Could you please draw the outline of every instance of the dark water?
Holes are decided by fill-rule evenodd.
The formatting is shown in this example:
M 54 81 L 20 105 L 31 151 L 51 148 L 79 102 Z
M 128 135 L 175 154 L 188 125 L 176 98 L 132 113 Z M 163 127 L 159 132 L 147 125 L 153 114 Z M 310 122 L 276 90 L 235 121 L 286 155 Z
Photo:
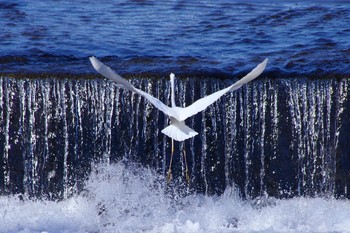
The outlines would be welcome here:
M 349 74 L 348 68 L 350 63 L 350 4 L 346 1 L 320 1 L 316 2 L 306 1 L 292 1 L 281 3 L 277 1 L 250 1 L 242 3 L 235 1 L 199 1 L 195 3 L 183 1 L 60 1 L 0 1 L 0 73 L 66 73 L 77 74 L 94 73 L 87 59 L 92 54 L 107 62 L 121 73 L 135 74 L 140 73 L 167 74 L 171 72 L 192 74 L 209 72 L 211 76 L 230 75 L 248 70 L 268 56 L 271 61 L 267 69 L 277 77 L 283 73 L 312 74 L 318 76 L 333 74 L 342 75 Z

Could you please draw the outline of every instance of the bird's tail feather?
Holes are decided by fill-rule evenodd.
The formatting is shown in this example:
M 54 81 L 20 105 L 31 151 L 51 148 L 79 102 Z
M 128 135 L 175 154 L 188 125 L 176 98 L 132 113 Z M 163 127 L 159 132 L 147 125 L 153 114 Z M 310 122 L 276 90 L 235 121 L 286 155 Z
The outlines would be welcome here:
M 196 136 L 198 133 L 189 127 L 184 124 L 184 122 L 175 122 L 173 123 L 172 123 L 161 131 L 164 134 L 173 139 L 177 141 L 183 141 L 192 137 Z

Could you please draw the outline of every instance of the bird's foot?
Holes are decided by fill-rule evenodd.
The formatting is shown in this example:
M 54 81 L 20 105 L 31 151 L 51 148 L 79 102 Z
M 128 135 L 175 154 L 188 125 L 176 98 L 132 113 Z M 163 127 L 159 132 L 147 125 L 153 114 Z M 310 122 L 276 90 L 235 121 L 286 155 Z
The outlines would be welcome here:
M 187 185 L 191 184 L 190 183 L 190 177 L 187 169 L 185 172 L 185 176 Z
M 173 179 L 172 172 L 170 168 L 167 173 L 167 183 L 169 184 Z

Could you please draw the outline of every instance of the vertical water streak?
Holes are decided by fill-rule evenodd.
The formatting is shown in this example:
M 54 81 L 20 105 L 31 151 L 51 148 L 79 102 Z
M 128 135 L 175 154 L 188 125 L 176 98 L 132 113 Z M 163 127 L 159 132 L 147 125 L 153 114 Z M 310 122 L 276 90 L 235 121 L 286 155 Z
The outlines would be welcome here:
M 102 154 L 100 149 L 101 147 L 101 139 L 102 135 L 100 131 L 101 131 L 101 126 L 103 118 L 102 117 L 99 110 L 100 108 L 101 102 L 105 100 L 98 98 L 100 97 L 98 93 L 99 89 L 99 85 L 102 80 L 95 80 L 97 81 L 91 83 L 91 108 L 90 110 L 92 113 L 93 133 L 93 138 L 94 142 L 93 147 L 94 145 L 93 151 L 95 159 L 94 160 L 99 163 L 102 159 Z
M 99 157 L 99 162 L 102 163 L 107 163 L 109 160 L 109 156 L 107 152 L 106 154 L 106 144 L 105 146 L 106 133 L 104 132 L 105 128 L 104 126 L 106 123 L 105 119 L 106 115 L 105 102 L 106 104 L 106 80 L 102 80 L 100 81 L 95 83 L 94 88 L 95 100 L 95 113 L 97 132 L 96 136 L 98 139 L 98 145 L 96 153 L 98 153 Z
M 331 169 L 335 169 L 335 164 L 336 162 L 332 155 L 334 155 L 335 151 L 332 145 L 331 135 L 332 123 L 332 102 L 333 90 L 333 86 L 332 82 L 327 82 L 326 91 L 326 110 L 327 114 L 325 122 L 326 128 L 326 149 L 327 147 L 326 153 L 326 157 L 325 162 L 327 169 L 325 172 L 327 174 L 325 177 L 325 183 L 330 185 L 328 185 L 327 189 L 332 193 L 333 193 L 335 186 L 331 183 L 327 182 L 329 180 L 333 177 L 334 177 L 334 170 Z
M 11 119 L 10 118 L 11 112 L 12 106 L 11 108 L 12 103 L 11 98 L 12 94 L 11 93 L 11 83 L 9 79 L 5 79 L 3 95 L 4 95 L 5 109 L 5 114 L 4 118 L 5 124 L 4 132 L 5 138 L 4 146 L 3 161 L 4 181 L 4 190 L 7 194 L 10 190 L 10 179 L 9 158 L 10 140 L 10 131 L 9 131 Z
M 84 143 L 84 138 L 82 137 L 83 133 L 82 124 L 82 106 L 81 93 L 86 91 L 83 84 L 80 82 L 75 82 L 75 86 L 70 83 L 70 89 L 71 89 L 73 93 L 71 95 L 72 98 L 71 103 L 71 110 L 75 124 L 74 122 L 74 152 L 75 159 L 79 161 L 80 160 L 82 155 L 81 153 L 81 149 Z
M 120 148 L 122 145 L 123 135 L 120 128 L 121 128 L 121 121 L 120 117 L 121 107 L 121 101 L 120 88 L 119 88 L 113 83 L 111 84 L 115 94 L 114 95 L 113 104 L 114 108 L 112 121 L 112 126 L 111 124 L 112 130 L 112 135 L 113 135 L 111 139 L 112 141 L 111 145 L 112 157 L 115 161 L 122 153 L 122 152 Z
M 225 158 L 224 162 L 225 162 L 224 168 L 225 172 L 225 180 L 226 186 L 232 186 L 230 175 L 230 172 L 232 160 L 232 155 L 230 152 L 232 149 L 232 140 L 231 129 L 233 124 L 232 121 L 232 114 L 231 107 L 234 104 L 230 101 L 232 101 L 232 92 L 230 92 L 226 94 L 223 108 L 223 111 L 225 111 L 224 126 L 224 134 L 223 136 L 226 141 L 224 150 Z
M 80 177 L 84 174 L 83 170 L 88 170 L 85 164 L 82 160 L 84 160 L 83 151 L 84 141 L 82 125 L 82 116 L 81 116 L 83 109 L 82 99 L 84 98 L 84 94 L 86 94 L 86 90 L 84 85 L 82 85 L 81 80 L 71 80 L 66 83 L 66 91 L 65 91 L 67 100 L 66 104 L 67 130 L 68 150 L 67 165 L 67 169 L 68 178 L 67 183 L 69 187 L 68 195 L 70 195 L 77 191 L 81 189 L 82 186 Z
M 35 99 L 36 90 L 36 86 L 34 82 L 30 82 L 27 80 L 20 80 L 18 84 L 20 101 L 21 114 L 20 119 L 19 133 L 21 136 L 23 149 L 22 153 L 24 164 L 24 177 L 23 181 L 24 191 L 30 196 L 34 196 L 38 189 L 38 177 L 37 173 L 38 159 L 34 153 L 36 144 L 35 125 L 36 97 Z M 8 131 L 8 135 L 10 135 L 11 131 Z M 11 97 L 11 103 L 13 103 L 12 99 Z
M 294 95 L 295 106 L 296 108 L 296 123 L 297 121 L 296 127 L 297 131 L 296 129 L 297 138 L 296 142 L 298 162 L 298 173 L 297 171 L 298 176 L 299 188 L 300 192 L 299 195 L 303 194 L 305 185 L 306 183 L 305 178 L 304 163 L 305 157 L 304 136 L 303 138 L 304 132 L 304 125 L 302 119 L 304 119 L 303 112 L 303 107 L 302 109 L 303 104 L 306 100 L 302 98 L 302 93 L 305 88 L 303 83 L 296 82 L 295 84 L 297 85 L 296 90 L 299 90 L 301 97 L 297 94 Z
M 134 140 L 134 136 L 132 128 L 136 127 L 135 126 L 135 117 L 139 116 L 138 115 L 138 112 L 134 112 L 137 114 L 131 114 L 132 111 L 133 113 L 134 105 L 135 100 L 134 102 L 135 94 L 124 90 L 121 90 L 121 96 L 120 94 L 121 102 L 121 106 L 122 110 L 121 117 L 121 125 L 128 123 L 128 130 L 125 135 L 124 141 L 122 142 L 123 146 L 122 145 L 123 150 L 124 150 L 122 154 L 124 159 L 128 160 L 132 158 L 129 141 L 130 141 L 131 144 Z M 126 117 L 129 117 L 129 122 L 126 122 Z M 133 80 L 130 80 L 134 86 Z
M 307 141 L 308 153 L 309 155 L 307 168 L 308 170 L 308 177 L 310 177 L 308 182 L 310 187 L 309 186 L 310 192 L 312 189 L 315 193 L 316 191 L 315 186 L 316 164 L 317 159 L 316 152 L 316 147 L 318 130 L 316 129 L 315 128 L 315 115 L 316 117 L 315 102 L 316 82 L 310 82 L 312 83 L 308 83 L 307 92 L 308 99 L 309 105 L 307 111 L 308 118 L 307 121 L 307 125 L 308 131 L 306 135 Z
M 143 155 L 146 162 L 150 159 L 151 154 L 148 147 L 149 146 L 148 144 L 150 141 L 151 134 L 150 129 L 150 110 L 153 106 L 152 107 L 149 101 L 148 101 L 144 98 L 138 95 L 140 101 L 139 103 L 143 102 L 142 103 L 142 110 L 143 108 L 142 115 L 142 129 L 140 130 L 137 128 L 141 133 L 142 137 L 136 140 L 139 141 L 142 139 L 142 147 L 140 147 L 140 150 L 145 151 L 146 154 Z M 150 93 L 152 84 L 146 79 L 142 79 L 141 82 L 140 88 L 146 92 L 146 93 Z M 153 121 L 156 119 L 152 119 Z M 140 108 L 140 105 L 139 107 L 136 108 Z
M 106 145 L 107 151 L 106 150 L 107 157 L 107 163 L 110 163 L 110 159 L 112 146 L 111 147 L 112 141 L 112 122 L 114 110 L 115 96 L 115 91 L 113 83 L 109 82 L 108 81 L 106 89 L 108 98 L 106 99 L 108 100 L 106 104 L 108 105 L 106 107 L 107 111 L 106 118 L 106 122 L 105 129 L 106 127 L 107 141 Z
M 266 132 L 264 152 L 265 154 L 264 158 L 266 162 L 265 167 L 266 179 L 263 181 L 267 184 L 263 186 L 268 194 L 282 192 L 279 188 L 281 183 L 285 183 L 278 176 L 278 172 L 282 170 L 282 167 L 278 165 L 281 160 L 289 159 L 292 163 L 296 156 L 292 147 L 296 147 L 292 142 L 290 147 L 288 149 L 288 143 L 293 141 L 292 137 L 288 132 L 289 127 L 293 124 L 291 121 L 290 113 L 287 113 L 286 110 L 290 104 L 288 106 L 288 90 L 285 91 L 285 86 L 291 85 L 291 83 L 280 81 L 282 80 L 272 80 L 270 79 L 265 81 L 267 86 L 266 90 L 267 94 L 266 119 L 265 124 L 266 122 L 265 132 Z M 294 177 L 293 170 L 289 170 L 284 178 L 288 179 L 289 185 L 291 187 L 297 178 Z M 280 126 L 279 123 L 280 113 L 283 117 Z M 286 125 L 288 125 L 288 127 L 280 132 L 279 130 Z M 279 95 L 279 92 L 282 88 L 281 95 Z M 295 164 L 293 165 L 296 167 L 299 165 Z M 278 105 L 280 101 L 282 104 Z
M 98 106 L 96 113 L 97 113 L 98 130 L 100 137 L 100 145 L 98 149 L 100 153 L 101 156 L 100 161 L 102 163 L 108 163 L 109 161 L 109 154 L 105 152 L 108 150 L 105 143 L 106 141 L 106 134 L 105 130 L 106 118 L 106 114 L 107 114 L 105 106 L 106 105 L 106 101 L 108 101 L 106 97 L 106 80 L 102 80 L 102 81 L 98 83 L 99 84 L 95 86 L 97 89 L 95 93 L 97 94 Z
M 348 83 L 347 81 L 343 79 L 337 83 L 336 99 L 336 118 L 335 122 L 336 126 L 335 127 L 336 130 L 335 134 L 334 145 L 335 148 L 338 148 L 339 136 L 339 132 L 340 128 L 342 125 L 342 119 L 341 117 L 344 110 L 344 102 L 346 101 L 348 93 Z
M 292 129 L 292 140 L 290 148 L 296 158 L 297 164 L 296 163 L 297 170 L 295 179 L 298 181 L 297 188 L 298 195 L 301 195 L 302 189 L 302 175 L 300 171 L 301 169 L 300 155 L 301 153 L 299 145 L 301 140 L 300 138 L 301 132 L 301 123 L 299 105 L 299 98 L 297 94 L 296 94 L 294 90 L 299 88 L 297 80 L 293 82 L 289 80 L 285 80 L 284 84 L 287 86 L 288 90 L 289 99 L 289 103 L 291 117 Z
M 48 190 L 48 186 L 47 183 L 49 183 L 51 176 L 49 175 L 51 174 L 46 171 L 47 169 L 46 167 L 48 163 L 49 157 L 49 130 L 48 132 L 49 124 L 49 119 L 53 116 L 49 115 L 49 109 L 52 108 L 52 105 L 49 94 L 50 92 L 50 85 L 48 80 L 41 80 L 40 84 L 41 88 L 41 92 L 42 100 L 41 104 L 42 106 L 43 126 L 44 128 L 42 137 L 43 139 L 42 164 L 43 163 L 40 176 L 42 180 L 43 187 L 41 187 L 42 191 L 42 192 L 46 192 Z
M 316 121 L 317 127 L 319 131 L 318 139 L 319 147 L 317 150 L 317 154 L 319 158 L 320 161 L 318 162 L 316 170 L 317 174 L 322 182 L 319 189 L 320 191 L 325 192 L 325 188 L 326 184 L 324 183 L 328 180 L 325 180 L 325 168 L 326 170 L 325 163 L 326 154 L 325 151 L 325 134 L 326 128 L 325 130 L 324 120 L 327 113 L 323 109 L 325 105 L 325 87 L 324 83 L 320 82 L 319 81 L 318 88 L 316 95 Z
M 100 137 L 101 137 L 99 124 L 100 126 L 102 119 L 98 111 L 98 110 L 100 103 L 99 101 L 97 92 L 98 88 L 98 82 L 101 82 L 101 80 L 96 80 L 93 82 L 89 82 L 88 90 L 89 102 L 89 113 L 90 111 L 89 117 L 89 121 L 92 123 L 91 128 L 92 132 L 90 132 L 91 136 L 91 152 L 95 162 L 99 162 L 101 158 L 101 151 L 99 150 L 100 144 Z
M 219 181 L 214 187 L 212 184 L 214 179 L 217 174 L 217 169 L 216 162 L 220 162 L 220 155 L 217 146 L 217 140 L 218 136 L 217 129 L 217 117 L 218 113 L 216 107 L 219 100 L 208 107 L 207 111 L 206 128 L 206 144 L 207 142 L 206 168 L 207 172 L 206 172 L 208 187 L 208 194 L 213 194 L 218 185 L 219 187 Z M 213 93 L 217 91 L 217 82 L 210 80 L 207 88 L 209 93 Z
M 170 89 L 170 82 L 166 81 L 163 81 L 164 90 L 163 94 L 163 98 L 164 102 L 169 107 L 171 95 Z M 167 150 L 168 146 L 167 140 L 168 140 L 166 136 L 163 136 L 163 140 L 162 145 L 163 145 L 162 150 L 164 156 L 163 161 L 163 169 L 162 174 L 166 174 L 167 164 Z M 164 126 L 167 126 L 169 123 L 169 119 L 168 117 L 164 117 Z
M 146 114 L 145 112 L 146 100 L 144 99 L 139 95 L 134 93 L 130 93 L 130 103 L 129 114 L 133 115 L 134 117 L 132 120 L 130 127 L 129 136 L 131 140 L 131 144 L 129 146 L 130 150 L 129 150 L 128 154 L 133 157 L 138 161 L 142 159 L 138 156 L 137 151 L 143 146 L 143 142 L 145 140 L 146 130 Z M 141 89 L 143 89 L 142 85 L 142 81 L 138 79 L 133 79 L 132 82 L 135 87 Z M 141 127 L 139 122 L 140 117 L 142 119 L 141 121 Z M 132 149 L 136 149 L 136 155 L 134 150 Z M 141 142 L 140 139 L 144 140 Z M 142 127 L 142 130 L 139 129 Z M 142 154 L 143 158 L 144 154 Z
M 20 105 L 20 115 L 21 113 L 20 120 L 20 134 L 22 137 L 22 141 L 23 149 L 22 154 L 24 163 L 23 165 L 24 173 L 23 182 L 24 192 L 30 195 L 33 193 L 31 182 L 32 175 L 31 174 L 32 169 L 30 168 L 32 167 L 29 149 L 31 145 L 29 144 L 28 131 L 29 124 L 26 122 L 31 118 L 27 116 L 28 111 L 27 110 L 31 108 L 28 106 L 30 103 L 30 91 L 28 91 L 28 87 L 27 83 L 23 80 L 20 80 L 18 84 L 19 89 Z M 9 131 L 7 134 L 9 135 Z
M 143 108 L 142 106 L 143 112 L 142 131 L 144 135 L 144 138 L 142 144 L 142 150 L 145 151 L 144 160 L 147 164 L 151 164 L 153 163 L 153 159 L 157 157 L 154 152 L 155 151 L 157 150 L 157 147 L 154 147 L 154 143 L 155 137 L 158 137 L 158 133 L 157 135 L 156 132 L 154 125 L 158 125 L 157 122 L 158 118 L 155 112 L 155 111 L 159 112 L 158 111 L 149 101 L 142 97 L 141 96 L 143 103 Z M 157 84 L 154 84 L 152 80 L 144 79 L 142 82 L 143 90 L 147 93 L 149 93 L 154 96 L 156 95 L 154 86 Z
M 248 173 L 250 177 L 248 178 L 250 182 L 249 188 L 248 193 L 249 191 L 249 196 L 253 197 L 261 192 L 261 175 L 262 165 L 261 161 L 262 155 L 259 151 L 261 149 L 261 145 L 263 136 L 261 135 L 262 131 L 260 122 L 262 117 L 260 109 L 261 99 L 260 94 L 262 90 L 262 85 L 258 82 L 251 86 L 251 94 L 248 101 L 252 105 L 248 106 L 251 110 L 249 118 L 250 118 L 250 124 L 251 132 L 247 132 L 252 135 L 251 136 L 250 149 L 249 153 L 250 158 L 248 159 L 249 163 L 248 168 L 249 169 Z
M 188 79 L 189 84 L 185 86 L 188 86 L 188 91 L 186 91 L 184 92 L 189 94 L 189 102 L 184 104 L 187 106 L 188 106 L 195 102 L 195 84 L 193 79 Z M 195 147 L 194 143 L 195 139 L 194 137 L 189 140 L 189 142 L 190 154 L 192 155 L 191 159 L 192 163 L 192 165 L 190 169 L 191 170 L 190 174 L 195 174 L 195 168 L 196 156 Z M 194 129 L 194 121 L 195 117 L 193 117 L 189 119 L 188 122 L 190 128 Z
M 212 117 L 212 125 L 212 132 L 211 137 L 212 142 L 211 149 L 212 147 L 211 154 L 212 154 L 211 159 L 212 159 L 211 163 L 213 167 L 211 177 L 212 175 L 211 182 L 212 183 L 216 184 L 214 188 L 215 193 L 220 194 L 224 191 L 226 187 L 225 172 L 225 156 L 226 158 L 225 151 L 226 143 L 229 138 L 224 138 L 225 133 L 223 132 L 226 130 L 225 125 L 226 117 L 226 113 L 224 105 L 226 98 L 226 94 L 217 101 L 213 105 L 214 114 Z M 226 87 L 223 82 L 217 82 L 213 82 L 212 93 L 216 92 Z
M 36 113 L 38 109 L 38 99 L 36 95 L 38 93 L 37 88 L 38 90 L 38 80 L 32 81 L 30 81 L 30 99 L 28 100 L 31 104 L 28 104 L 29 112 L 29 133 L 30 155 L 32 166 L 32 172 L 31 170 L 32 176 L 32 189 L 34 193 L 34 195 L 38 195 L 40 193 L 36 193 L 39 191 L 40 187 L 38 172 L 39 168 L 39 159 L 38 157 L 42 154 L 36 153 L 37 147 L 37 137 L 39 137 L 36 132 L 38 128 L 36 125 Z
M 219 104 L 220 100 L 218 100 L 211 105 L 210 105 L 208 109 L 209 109 L 210 124 L 211 126 L 209 130 L 210 134 L 211 132 L 210 136 L 211 140 L 216 140 L 218 136 L 217 129 L 218 116 L 219 112 L 217 111 L 217 107 L 220 103 Z M 218 91 L 217 82 L 210 82 L 211 86 L 211 93 Z M 214 164 L 210 169 L 212 170 L 212 171 L 216 169 Z M 212 143 L 210 144 L 214 144 L 216 143 Z
M 259 84 L 263 87 L 260 88 L 259 95 L 259 113 L 260 138 L 261 136 L 260 143 L 260 161 L 261 165 L 260 172 L 260 195 L 266 196 L 266 189 L 264 180 L 265 176 L 265 141 L 266 121 L 267 93 L 266 82 L 261 83 L 263 84 Z
M 301 100 L 300 105 L 301 111 L 300 109 L 301 115 L 300 119 L 301 123 L 301 127 L 300 138 L 301 138 L 299 146 L 300 150 L 299 158 L 301 162 L 302 184 L 303 189 L 307 190 L 309 182 L 308 178 L 309 178 L 308 174 L 309 160 L 310 162 L 308 151 L 308 110 L 307 87 L 307 80 L 301 84 L 300 91 L 301 94 L 300 99 Z
M 240 114 L 238 106 L 239 103 L 240 105 L 240 99 L 242 93 L 242 89 L 237 91 L 229 93 L 230 97 L 230 123 L 231 125 L 229 129 L 230 130 L 229 132 L 231 136 L 231 145 L 229 149 L 230 158 L 229 162 L 230 166 L 230 174 L 231 186 L 233 182 L 237 182 L 235 178 L 237 177 L 236 173 L 238 173 L 240 169 L 234 169 L 240 167 L 239 158 L 240 158 L 239 154 L 239 140 L 240 138 L 239 133 L 239 129 L 240 121 L 239 123 Z M 239 107 L 242 108 L 242 106 Z
M 92 82 L 88 82 L 86 88 L 86 93 L 87 93 L 86 97 L 87 103 L 86 110 L 88 114 L 87 115 L 86 123 L 90 125 L 90 130 L 92 130 L 88 132 L 86 136 L 86 140 L 90 142 L 90 145 L 86 151 L 85 149 L 85 153 L 94 153 L 94 146 L 96 138 L 95 135 L 95 130 L 96 132 L 95 128 L 94 130 L 95 124 L 93 117 L 93 108 L 95 100 L 94 101 L 93 91 L 92 87 L 94 83 Z M 94 154 L 93 157 L 94 158 L 95 158 Z
M 153 133 L 151 136 L 153 141 L 152 146 L 153 146 L 152 150 L 153 152 L 151 156 L 152 158 L 152 163 L 157 169 L 158 170 L 160 162 L 163 158 L 163 157 L 160 153 L 159 147 L 160 125 L 160 111 L 154 107 L 152 105 L 152 110 L 150 114 L 151 120 L 150 125 L 150 129 L 152 129 Z M 149 90 L 150 90 L 152 94 L 153 92 L 155 97 L 156 98 L 161 100 L 160 89 L 161 84 L 161 80 L 155 80 L 157 81 L 152 81 L 152 85 L 149 86 Z
M 114 103 L 114 112 L 115 126 L 121 125 L 120 124 L 119 112 L 120 106 L 120 89 L 116 87 L 116 86 L 112 84 L 112 86 L 114 90 L 115 94 Z
M 206 173 L 206 168 L 205 164 L 206 156 L 207 145 L 206 138 L 206 113 L 208 111 L 204 111 L 200 114 L 202 115 L 201 124 L 201 149 L 201 174 L 202 174 L 205 191 L 205 193 L 208 193 L 208 185 Z M 205 95 L 206 97 L 207 89 L 207 83 L 208 82 L 205 81 L 201 82 L 200 93 L 200 98 L 203 98 Z
M 237 142 L 238 138 L 237 133 L 237 124 L 236 126 L 237 118 L 237 96 L 238 96 L 237 92 L 230 92 L 228 97 L 229 101 L 226 101 L 229 103 L 228 114 L 226 114 L 227 118 L 228 131 L 228 135 L 230 135 L 230 140 L 226 143 L 227 147 L 227 152 L 225 153 L 229 156 L 226 159 L 226 170 L 227 176 L 226 180 L 230 181 L 229 185 L 233 185 L 233 174 L 235 171 L 235 161 L 237 161 L 238 153 Z
M 249 193 L 250 184 L 251 178 L 250 167 L 252 162 L 251 155 L 252 151 L 251 130 L 252 125 L 251 118 L 251 106 L 250 102 L 251 98 L 250 99 L 251 93 L 251 85 L 247 85 L 243 87 L 244 93 L 242 96 L 241 110 L 241 114 L 243 121 L 243 127 L 244 149 L 245 171 L 245 181 L 244 192 L 247 197 L 250 196 Z
M 62 181 L 63 187 L 63 197 L 66 198 L 69 196 L 70 192 L 69 182 L 68 177 L 69 176 L 68 172 L 69 168 L 68 159 L 68 152 L 69 140 L 68 136 L 67 107 L 66 85 L 67 81 L 65 80 L 60 80 L 58 83 L 58 98 L 60 106 L 59 105 L 60 114 L 60 118 L 62 122 L 63 126 L 62 130 L 63 142 L 63 177 Z
M 100 148 L 102 155 L 100 162 L 109 164 L 110 162 L 111 150 L 111 138 L 112 126 L 113 106 L 114 104 L 113 99 L 114 97 L 113 92 L 111 86 L 110 87 L 111 82 L 103 80 L 100 84 L 101 85 L 99 88 L 98 97 L 100 100 L 100 107 L 98 111 L 98 116 L 99 114 L 101 120 L 102 120 L 100 125 L 99 125 L 101 137 L 101 144 L 102 148 Z
M 270 97 L 270 101 L 272 104 L 271 110 L 272 122 L 272 141 L 273 157 L 276 157 L 278 152 L 278 148 L 279 130 L 279 116 L 278 101 L 279 103 L 278 96 L 278 89 L 279 91 L 278 84 L 277 86 L 275 81 L 273 86 L 271 80 L 269 80 L 270 92 L 271 90 L 273 94 L 271 99 Z
M 76 82 L 68 80 L 65 85 L 65 91 L 64 89 L 65 94 L 64 98 L 66 99 L 65 114 L 66 130 L 67 130 L 65 142 L 66 147 L 65 168 L 66 184 L 67 188 L 65 188 L 65 198 L 69 195 L 73 194 L 77 187 L 77 183 L 76 181 L 74 167 L 76 166 L 77 158 L 76 149 L 75 151 L 76 145 L 76 128 L 78 125 L 77 119 L 75 116 L 75 108 L 76 108 L 74 99 L 76 95 L 74 91 L 73 84 L 76 85 Z
M 185 107 L 185 102 L 186 86 L 188 85 L 186 85 L 184 80 L 178 80 L 176 86 L 178 87 L 177 90 L 179 90 L 175 93 L 177 93 L 177 97 L 174 98 L 178 99 L 178 107 Z M 185 149 L 185 143 L 187 142 L 182 142 L 184 143 L 180 143 L 179 147 L 179 151 L 181 168 L 181 174 L 185 174 L 186 165 L 185 162 L 183 154 Z

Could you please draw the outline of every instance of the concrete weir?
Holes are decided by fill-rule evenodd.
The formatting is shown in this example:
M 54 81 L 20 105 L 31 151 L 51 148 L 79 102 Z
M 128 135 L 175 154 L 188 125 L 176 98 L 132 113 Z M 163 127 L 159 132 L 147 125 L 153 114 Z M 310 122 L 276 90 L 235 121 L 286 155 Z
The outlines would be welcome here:
M 280 197 L 307 196 L 328 196 L 349 197 L 348 186 L 350 182 L 350 147 L 347 142 L 350 137 L 350 118 L 349 79 L 318 79 L 294 78 L 270 79 L 266 77 L 250 83 L 235 92 L 228 93 L 204 112 L 186 120 L 186 124 L 198 132 L 198 136 L 176 145 L 173 168 L 174 182 L 185 182 L 183 150 L 185 146 L 191 181 L 189 187 L 193 191 L 209 194 L 221 194 L 229 184 L 238 186 L 243 197 L 271 196 Z M 36 197 L 66 198 L 84 189 L 84 183 L 94 165 L 101 163 L 113 163 L 120 160 L 137 162 L 165 175 L 169 160 L 171 141 L 159 131 L 169 123 L 166 117 L 140 96 L 120 89 L 111 82 L 99 79 L 67 79 L 45 78 L 33 79 L 0 77 L 0 192 L 4 195 L 22 193 Z M 186 106 L 206 95 L 232 84 L 234 80 L 196 79 L 189 78 L 176 81 L 175 91 L 181 98 L 176 100 L 177 106 Z M 168 79 L 132 78 L 132 84 L 169 104 L 170 100 L 170 85 Z

